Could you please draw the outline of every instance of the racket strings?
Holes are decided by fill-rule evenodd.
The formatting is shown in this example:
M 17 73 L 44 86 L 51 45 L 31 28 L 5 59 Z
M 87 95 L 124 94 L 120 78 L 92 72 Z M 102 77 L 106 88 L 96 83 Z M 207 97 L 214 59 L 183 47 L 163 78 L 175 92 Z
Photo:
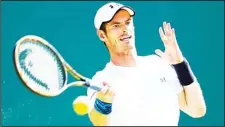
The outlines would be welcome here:
M 20 65 L 23 71 L 29 79 L 29 82 L 33 82 L 39 85 L 33 86 L 38 87 L 42 87 L 37 89 L 42 90 L 43 90 L 43 88 L 48 91 L 57 88 L 55 87 L 59 87 L 57 89 L 60 89 L 64 86 L 64 83 L 66 79 L 66 75 L 63 73 L 64 69 L 62 64 L 57 55 L 51 48 L 47 46 L 42 43 L 37 43 L 37 41 L 31 40 L 24 40 L 24 42 L 22 43 L 20 48 L 22 52 L 20 54 L 19 52 Z M 49 79 L 41 75 L 45 74 L 39 71 L 39 73 L 34 71 L 32 72 L 31 68 L 33 65 L 34 64 L 38 64 L 38 65 L 41 70 L 42 71 L 51 71 L 48 73 L 54 72 L 54 76 L 55 74 L 57 78 L 55 78 L 53 79 L 58 81 L 46 81 Z M 28 56 L 29 54 L 38 49 L 38 55 L 43 55 L 38 58 L 32 59 L 32 63 L 31 61 L 28 61 L 27 66 L 26 64 L 27 60 L 26 59 Z M 44 58 L 44 57 L 49 58 L 51 58 L 52 61 L 42 61 L 41 62 L 46 62 L 44 67 L 51 67 L 50 68 L 49 70 L 45 70 L 45 68 L 40 68 L 41 67 L 40 61 L 39 61 L 34 59 L 41 59 L 39 58 L 42 57 L 41 60 L 45 59 Z M 55 86 L 54 88 L 50 86 L 53 84 Z M 47 66 L 48 62 L 51 64 L 48 66 Z M 55 62 L 54 63 L 54 64 L 51 63 Z M 45 80 L 45 81 L 42 80 L 46 79 Z
M 23 69 L 25 73 L 28 77 L 29 78 L 35 82 L 36 83 L 40 85 L 46 89 L 47 90 L 49 90 L 48 85 L 37 78 L 32 74 L 26 66 L 25 60 L 26 56 L 27 58 L 28 52 L 31 52 L 31 50 L 26 49 L 20 53 L 19 58 L 21 62 L 20 63 L 21 68 Z
M 57 55 L 54 51 L 53 52 L 51 48 L 45 45 L 40 45 L 40 43 L 35 43 L 44 49 L 46 49 L 46 52 L 48 52 L 54 60 L 56 62 L 57 68 L 59 68 L 61 69 L 58 69 L 58 74 L 57 72 L 58 77 L 59 77 L 61 77 L 57 79 L 59 80 L 58 81 L 59 85 L 59 89 L 63 88 L 64 84 L 65 79 L 66 81 L 66 76 L 62 74 L 65 74 L 63 73 L 64 69 L 63 64 L 62 64 L 57 56 Z M 61 78 L 63 78 L 64 79 L 59 79 Z

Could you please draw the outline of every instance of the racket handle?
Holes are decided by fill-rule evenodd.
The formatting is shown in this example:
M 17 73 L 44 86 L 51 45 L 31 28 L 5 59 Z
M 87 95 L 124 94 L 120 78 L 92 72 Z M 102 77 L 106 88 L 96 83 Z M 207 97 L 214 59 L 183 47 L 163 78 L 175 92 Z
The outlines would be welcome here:
M 100 88 L 96 86 L 91 85 L 88 87 L 96 91 L 101 91 L 101 88 Z
M 92 89 L 96 91 L 101 91 L 101 88 L 95 85 L 91 85 L 91 80 L 87 79 L 85 79 L 85 84 L 83 84 L 87 87 Z

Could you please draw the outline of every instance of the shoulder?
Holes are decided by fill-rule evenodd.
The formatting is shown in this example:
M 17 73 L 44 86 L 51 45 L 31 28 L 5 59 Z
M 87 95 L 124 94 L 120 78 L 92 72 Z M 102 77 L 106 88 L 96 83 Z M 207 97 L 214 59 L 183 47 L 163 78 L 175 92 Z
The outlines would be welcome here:
M 149 55 L 139 57 L 143 60 L 141 61 L 143 61 L 149 65 L 150 65 L 156 69 L 159 70 L 161 70 L 166 73 L 166 72 L 170 73 L 174 73 L 173 70 L 174 70 L 172 66 L 172 64 L 171 66 L 168 62 L 157 55 L 156 54 L 153 54 Z
M 104 77 L 104 70 L 99 70 L 101 71 L 98 71 L 93 75 L 92 80 L 96 80 L 100 78 Z
M 99 86 L 100 88 L 103 82 L 107 82 L 110 78 L 111 76 L 112 78 L 111 74 L 112 76 L 112 71 L 110 70 L 112 70 L 109 64 L 110 63 L 107 63 L 104 68 L 103 68 L 100 70 L 96 71 L 94 75 L 92 76 L 91 81 L 92 85 Z
M 143 56 L 139 56 L 139 58 L 142 62 L 149 63 L 152 65 L 160 66 L 164 65 L 168 65 L 167 64 L 162 58 L 155 54 L 151 54 L 149 55 Z
M 109 72 L 110 66 L 109 68 L 108 62 L 105 67 L 102 69 L 98 71 L 97 70 L 93 76 L 92 75 L 91 81 L 91 85 L 99 87 L 102 87 L 103 86 L 103 82 L 107 82 L 110 77 L 110 70 Z M 87 90 L 87 94 L 88 96 L 93 95 L 94 92 L 95 94 L 95 91 L 89 88 Z
M 149 54 L 151 55 L 139 56 L 140 61 L 141 60 L 146 60 L 154 62 L 157 61 L 161 61 L 162 60 L 161 57 L 157 56 L 159 55 L 153 54 Z
M 154 54 L 149 54 L 151 55 L 141 56 L 144 58 L 153 60 L 157 60 L 161 59 L 158 55 Z
M 109 68 L 110 70 L 109 63 L 107 63 L 104 68 L 98 71 L 93 75 L 92 80 L 96 80 L 105 79 L 110 73 Z

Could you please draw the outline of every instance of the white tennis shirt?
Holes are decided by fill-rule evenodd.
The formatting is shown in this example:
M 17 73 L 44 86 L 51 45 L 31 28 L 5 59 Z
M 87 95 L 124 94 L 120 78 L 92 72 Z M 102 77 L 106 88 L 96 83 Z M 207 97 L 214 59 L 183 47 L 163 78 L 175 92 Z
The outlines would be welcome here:
M 159 57 L 155 55 L 151 55 L 147 56 L 138 56 L 137 66 L 133 67 L 122 67 L 114 65 L 112 62 L 107 63 L 107 64 L 103 70 L 97 72 L 92 78 L 94 82 L 100 82 L 104 81 L 108 83 L 115 89 L 115 94 L 112 107 L 112 111 L 109 117 L 109 126 L 137 125 L 144 126 L 144 125 L 151 126 L 178 126 L 180 112 L 178 102 L 178 98 L 177 94 L 182 90 L 182 86 L 180 84 L 176 74 L 173 68 Z M 94 90 L 88 89 L 86 94 L 89 96 L 93 95 Z M 95 99 L 95 95 L 92 99 L 92 108 Z

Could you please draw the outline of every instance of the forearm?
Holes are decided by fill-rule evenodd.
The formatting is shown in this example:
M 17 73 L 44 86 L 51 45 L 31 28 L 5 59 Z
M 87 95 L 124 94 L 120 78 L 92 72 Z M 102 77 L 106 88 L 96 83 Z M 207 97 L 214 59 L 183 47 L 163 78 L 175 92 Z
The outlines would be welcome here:
M 175 71 L 177 72 L 178 78 L 184 90 L 183 91 L 179 96 L 180 106 L 182 110 L 191 116 L 196 118 L 197 117 L 201 117 L 205 115 L 206 111 L 205 101 L 204 100 L 201 88 L 193 72 L 192 71 L 190 66 L 188 62 L 185 60 L 184 62 L 174 65 Z
M 109 115 L 102 114 L 95 110 L 95 108 L 94 108 L 90 111 L 89 116 L 89 117 L 94 126 L 107 126 L 108 121 L 109 117 Z
M 206 106 L 203 95 L 202 91 L 198 82 L 196 81 L 191 84 L 187 86 L 184 86 L 184 96 L 186 104 L 185 103 L 186 111 L 187 113 L 193 117 L 197 117 L 196 118 L 204 116 L 206 112 Z
M 96 126 L 107 126 L 108 120 L 109 122 L 109 117 L 112 110 L 112 105 L 111 101 L 109 102 L 104 102 L 108 100 L 103 101 L 101 101 L 105 99 L 100 97 L 101 99 L 101 100 L 98 98 L 95 99 L 94 107 L 93 108 L 89 114 L 90 119 L 92 123 Z

